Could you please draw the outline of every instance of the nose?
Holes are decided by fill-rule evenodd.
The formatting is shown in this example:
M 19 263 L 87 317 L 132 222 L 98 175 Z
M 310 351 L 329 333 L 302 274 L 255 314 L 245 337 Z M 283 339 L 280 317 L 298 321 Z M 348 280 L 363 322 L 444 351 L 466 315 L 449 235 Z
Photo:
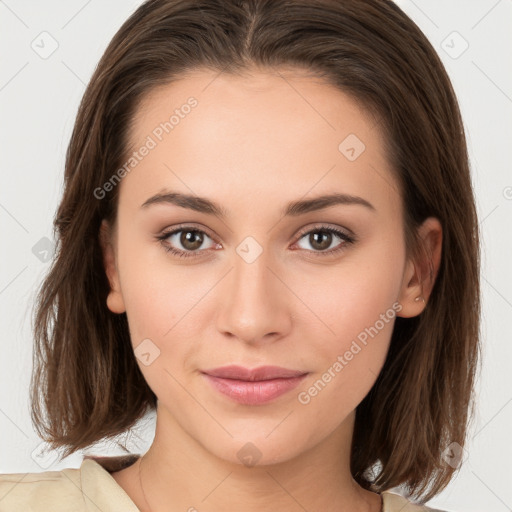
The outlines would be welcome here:
M 285 284 L 286 280 L 279 270 L 274 267 L 264 251 L 257 259 L 249 263 L 235 253 L 233 267 L 222 283 L 219 292 L 219 306 L 217 318 L 217 329 L 225 336 L 232 337 L 251 345 L 272 342 L 284 337 L 290 331 L 292 322 L 291 308 L 293 307 L 292 294 Z

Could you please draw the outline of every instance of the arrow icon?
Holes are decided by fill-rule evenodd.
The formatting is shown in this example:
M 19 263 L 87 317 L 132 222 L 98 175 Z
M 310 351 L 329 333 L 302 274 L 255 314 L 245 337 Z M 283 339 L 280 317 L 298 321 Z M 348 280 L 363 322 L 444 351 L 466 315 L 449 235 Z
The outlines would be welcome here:
M 339 144 L 338 149 L 344 156 L 348 160 L 352 162 L 356 160 L 365 150 L 365 146 L 362 140 L 353 133 L 351 133 Z
M 42 237 L 32 248 L 32 252 L 41 262 L 45 263 L 50 260 L 54 252 L 54 245 L 52 241 L 46 237 Z
M 147 338 L 142 341 L 135 349 L 135 355 L 145 366 L 149 366 L 160 354 L 160 350 L 158 347 L 151 339 Z
M 454 468 L 456 468 L 462 463 L 464 456 L 464 451 L 461 445 L 455 442 L 454 442 L 447 446 L 446 448 L 442 453 L 442 459 L 449 465 Z

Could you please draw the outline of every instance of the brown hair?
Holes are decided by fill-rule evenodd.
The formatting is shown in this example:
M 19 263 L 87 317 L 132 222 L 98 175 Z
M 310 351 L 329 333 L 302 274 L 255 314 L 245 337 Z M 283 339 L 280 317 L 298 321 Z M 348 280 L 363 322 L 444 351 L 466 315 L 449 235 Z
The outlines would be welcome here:
M 267 69 L 296 68 L 321 76 L 376 114 L 387 141 L 387 152 L 402 193 L 407 255 L 421 254 L 416 229 L 427 216 L 437 217 L 443 226 L 443 247 L 439 273 L 425 310 L 414 318 L 397 317 L 386 362 L 374 386 L 357 408 L 351 460 L 352 475 L 361 486 L 379 491 L 400 485 L 427 501 L 446 486 L 457 469 L 443 462 L 440 454 L 452 441 L 464 446 L 474 406 L 473 385 L 479 358 L 480 289 L 479 284 L 479 235 L 463 124 L 454 92 L 440 59 L 420 29 L 391 0 L 150 0 L 141 5 L 116 33 L 95 70 L 80 105 L 66 157 L 64 194 L 53 223 L 57 249 L 51 268 L 38 293 L 34 329 L 35 338 L 34 365 L 31 384 L 32 420 L 39 434 L 55 448 L 66 447 L 63 456 L 129 430 L 147 410 L 156 407 L 156 397 L 143 378 L 134 356 L 125 314 L 115 315 L 105 306 L 109 288 L 98 237 L 102 218 L 115 223 L 119 186 L 100 201 L 93 191 L 107 182 L 126 159 L 128 134 L 138 104 L 151 89 L 179 78 L 185 71 L 203 68 L 238 74 L 256 66 Z

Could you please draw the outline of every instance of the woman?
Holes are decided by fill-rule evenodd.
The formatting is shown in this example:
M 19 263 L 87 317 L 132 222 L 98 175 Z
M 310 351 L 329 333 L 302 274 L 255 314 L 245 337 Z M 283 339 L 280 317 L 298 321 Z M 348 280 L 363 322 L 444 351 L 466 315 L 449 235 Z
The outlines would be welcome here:
M 0 476 L 0 510 L 207 511 L 230 510 L 291 510 L 364 511 L 434 510 L 423 504 L 444 489 L 460 465 L 473 398 L 473 385 L 479 347 L 479 260 L 478 227 L 462 122 L 454 92 L 438 56 L 416 25 L 389 0 L 245 0 L 201 1 L 151 0 L 141 5 L 114 36 L 84 94 L 67 155 L 64 194 L 54 223 L 60 247 L 38 297 L 35 331 L 35 365 L 32 381 L 33 421 L 41 436 L 65 456 L 128 430 L 149 409 L 156 409 L 156 437 L 147 453 L 120 457 L 87 457 L 78 469 Z

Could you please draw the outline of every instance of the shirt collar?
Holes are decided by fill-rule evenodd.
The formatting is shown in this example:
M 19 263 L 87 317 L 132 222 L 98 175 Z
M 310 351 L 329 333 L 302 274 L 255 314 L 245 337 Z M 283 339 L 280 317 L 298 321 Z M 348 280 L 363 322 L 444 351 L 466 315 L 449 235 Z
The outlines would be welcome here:
M 81 482 L 82 490 L 87 512 L 96 512 L 100 511 L 117 512 L 140 512 L 129 496 L 111 475 L 112 472 L 120 470 L 134 463 L 139 457 L 139 455 L 130 454 L 121 456 L 107 457 L 85 456 L 80 468 L 81 472 Z

